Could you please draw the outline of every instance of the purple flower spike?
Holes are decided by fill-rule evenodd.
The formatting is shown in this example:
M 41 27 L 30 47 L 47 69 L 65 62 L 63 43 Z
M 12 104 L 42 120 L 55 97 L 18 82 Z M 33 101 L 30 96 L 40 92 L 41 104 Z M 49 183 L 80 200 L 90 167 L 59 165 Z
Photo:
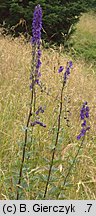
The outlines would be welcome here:
M 68 76 L 70 75 L 70 68 L 71 70 L 73 63 L 72 65 L 72 61 L 69 61 L 67 64 L 65 73 L 64 74 L 64 81 L 66 85 L 67 78 L 68 80 Z
M 34 80 L 34 84 L 31 89 L 32 91 L 32 89 L 36 83 L 37 84 L 39 85 L 39 79 L 38 79 L 41 75 L 40 71 L 41 63 L 40 56 L 41 58 L 41 52 L 40 48 L 41 42 L 41 37 L 42 21 L 42 7 L 41 9 L 40 5 L 37 5 L 35 8 L 33 16 L 32 29 L 32 59 L 33 57 L 32 62 L 32 70 L 30 76 L 31 81 L 32 79 Z
M 71 69 L 73 64 L 72 61 L 68 61 L 70 62 L 67 62 L 66 71 L 65 69 L 64 78 L 64 84 L 66 84 L 67 79 L 70 74 L 70 69 Z M 58 70 L 58 73 L 61 73 L 63 71 L 64 67 L 62 66 L 60 66 Z
M 32 39 L 32 44 L 38 44 L 40 46 L 41 33 L 42 25 L 42 8 L 39 6 L 41 5 L 37 5 L 35 8 L 33 16 L 32 31 L 32 36 L 33 34 Z
M 89 118 L 89 107 L 87 106 L 87 102 L 84 102 L 82 107 L 80 111 L 80 119 L 84 121 L 83 122 L 81 125 L 82 129 L 81 128 L 81 133 L 77 136 L 77 140 L 78 140 L 83 136 L 85 136 L 86 132 L 86 131 L 90 129 L 90 126 L 87 126 L 86 118 Z
M 63 71 L 64 67 L 62 66 L 60 66 L 58 70 L 58 73 L 61 73 Z

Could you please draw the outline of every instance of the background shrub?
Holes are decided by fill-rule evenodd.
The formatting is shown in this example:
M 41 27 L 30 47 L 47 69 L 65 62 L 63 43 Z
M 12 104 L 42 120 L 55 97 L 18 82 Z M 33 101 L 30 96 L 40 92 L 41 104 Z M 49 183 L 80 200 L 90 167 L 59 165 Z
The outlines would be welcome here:
M 48 42 L 54 42 L 59 44 L 64 42 L 69 39 L 70 35 L 74 32 L 74 27 L 75 23 L 77 23 L 82 12 L 86 11 L 89 8 L 96 8 L 96 2 L 95 0 L 89 1 L 91 0 L 84 0 L 86 1 L 80 0 L 76 0 L 78 1 L 72 0 L 59 0 L 61 1 L 56 0 L 52 1 L 48 0 L 33 0 L 35 1 L 27 0 L 5 0 L 0 3 L 0 11 L 1 15 L 0 19 L 0 23 L 9 28 L 11 32 L 16 34 L 17 36 L 19 32 L 23 32 L 31 34 L 31 30 L 32 16 L 34 8 L 37 4 L 40 4 L 43 10 L 43 28 L 42 37 Z

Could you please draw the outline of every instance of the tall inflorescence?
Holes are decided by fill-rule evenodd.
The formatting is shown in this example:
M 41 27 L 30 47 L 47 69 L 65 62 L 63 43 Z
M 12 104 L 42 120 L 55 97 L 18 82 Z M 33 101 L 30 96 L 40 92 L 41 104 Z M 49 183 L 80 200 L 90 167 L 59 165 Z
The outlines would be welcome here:
M 77 136 L 77 140 L 80 140 L 80 138 L 85 136 L 86 132 L 86 131 L 90 129 L 90 126 L 87 126 L 87 120 L 89 117 L 89 107 L 87 106 L 87 102 L 84 102 L 84 103 L 80 111 L 80 119 L 83 121 L 81 125 L 82 128 L 79 135 Z
M 72 61 L 68 61 L 66 65 L 65 71 L 63 75 L 63 86 L 65 86 L 67 82 L 69 76 L 73 65 Z M 67 105 L 70 103 L 70 99 L 67 94 L 64 98 L 65 102 L 66 102 L 65 107 L 65 114 L 64 119 L 66 119 L 66 124 L 69 128 L 69 118 L 70 112 Z M 62 67 L 61 65 L 58 70 L 58 73 L 61 73 L 64 69 L 63 65 Z
M 27 121 L 25 132 L 25 139 L 22 154 L 22 159 L 20 169 L 19 175 L 19 179 L 17 185 L 17 201 L 19 198 L 19 191 L 21 183 L 22 174 L 23 172 L 23 168 L 25 157 L 26 147 L 28 139 L 28 129 L 30 121 L 32 114 L 32 109 L 34 106 L 34 113 L 35 111 L 36 95 L 35 88 L 35 84 L 38 84 L 39 86 L 39 78 L 41 75 L 40 71 L 41 61 L 40 59 L 41 55 L 40 45 L 42 24 L 42 10 L 40 6 L 41 5 L 37 5 L 34 12 L 32 26 L 32 62 L 30 78 L 31 82 L 30 86 L 31 92 L 31 94 L 30 107 L 28 116 Z M 37 124 L 41 126 L 45 127 L 47 126 L 38 120 L 40 119 L 36 119 L 32 124 L 31 122 L 32 126 L 33 126 Z M 37 110 L 38 111 L 37 114 L 39 114 L 39 112 L 43 112 L 43 109 L 40 108 L 39 111 Z
M 39 78 L 41 75 L 40 70 L 41 62 L 40 57 L 41 59 L 41 51 L 40 47 L 41 43 L 41 37 L 42 21 L 42 8 L 38 4 L 35 8 L 33 16 L 32 29 L 32 65 L 30 77 L 31 82 L 30 89 L 34 88 L 34 85 L 37 84 L 39 85 L 40 84 L 39 82 Z
M 41 43 L 41 37 L 42 21 L 42 9 L 40 5 L 37 5 L 35 8 L 33 16 L 32 29 L 32 68 L 30 76 L 31 83 L 30 87 L 31 91 L 32 91 L 36 90 L 34 89 L 36 84 L 39 85 L 40 85 L 40 79 L 39 79 L 41 75 L 40 69 L 41 63 L 41 47 L 40 49 Z M 34 122 L 31 122 L 31 126 L 34 126 L 38 124 L 39 125 L 43 127 L 46 127 L 46 125 L 42 123 L 39 119 L 38 113 L 39 114 L 41 111 L 43 114 L 44 110 L 42 107 L 39 107 L 35 114 L 36 114 L 35 116 L 36 118 Z
M 56 137 L 53 151 L 51 160 L 49 169 L 48 176 L 46 184 L 44 193 L 44 197 L 42 198 L 45 198 L 47 193 L 48 187 L 50 181 L 50 177 L 52 172 L 53 163 L 55 155 L 56 148 L 58 144 L 59 134 L 60 134 L 61 122 L 61 118 L 63 106 L 63 94 L 64 88 L 66 84 L 68 77 L 70 73 L 70 69 L 72 68 L 72 61 L 68 61 L 70 62 L 67 62 L 66 68 L 64 73 L 63 75 L 63 79 L 61 91 L 60 97 L 59 110 L 58 118 L 57 129 Z M 64 69 L 63 65 L 62 67 L 61 65 L 58 70 L 58 73 L 61 73 Z
M 90 126 L 87 126 L 87 120 L 89 117 L 89 107 L 87 106 L 87 102 L 84 102 L 80 111 L 80 119 L 84 121 L 82 122 L 81 126 L 82 128 L 80 133 L 77 137 L 77 140 L 80 140 L 82 136 L 84 138 L 81 140 L 81 144 L 80 144 L 76 154 L 74 158 L 73 157 L 73 161 L 69 168 L 67 173 L 64 179 L 63 187 L 64 185 L 65 187 L 67 180 L 68 176 L 69 176 L 74 165 L 76 161 L 76 159 L 78 156 L 81 148 L 84 142 L 85 134 L 86 136 L 86 131 L 90 129 Z M 58 195 L 59 198 L 60 194 L 60 192 Z
M 64 83 L 65 85 L 70 74 L 70 70 L 71 70 L 73 63 L 72 65 L 72 61 L 68 61 L 70 62 L 67 62 L 66 68 L 64 74 L 64 81 L 63 79 Z M 64 69 L 63 65 L 62 67 L 61 65 L 58 70 L 58 73 L 61 73 Z

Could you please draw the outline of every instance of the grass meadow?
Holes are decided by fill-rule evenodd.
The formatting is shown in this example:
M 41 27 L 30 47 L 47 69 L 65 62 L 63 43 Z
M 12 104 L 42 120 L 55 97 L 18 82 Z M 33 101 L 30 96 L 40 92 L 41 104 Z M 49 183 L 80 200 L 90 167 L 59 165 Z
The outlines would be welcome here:
M 56 149 L 50 180 L 48 187 L 48 191 L 46 195 L 46 199 L 57 199 L 58 190 L 61 190 L 59 199 L 74 199 L 80 200 L 91 199 L 96 199 L 96 71 L 93 60 L 87 61 L 82 57 L 72 57 L 70 53 L 66 56 L 62 47 L 58 49 L 51 48 L 47 49 L 42 48 L 42 59 L 41 71 L 42 75 L 40 79 L 43 87 L 44 92 L 40 90 L 39 86 L 36 87 L 36 92 L 37 96 L 36 101 L 36 109 L 40 106 L 44 107 L 45 110 L 43 114 L 40 113 L 40 120 L 46 124 L 46 128 L 41 127 L 38 125 L 28 131 L 28 140 L 26 149 L 22 180 L 20 187 L 20 199 L 43 199 L 44 192 L 48 174 L 48 172 L 53 150 L 57 131 L 57 122 L 59 111 L 60 98 L 62 73 L 58 74 L 58 68 L 62 65 L 66 68 L 66 62 L 72 59 L 73 65 L 70 76 L 63 94 L 63 105 L 61 119 L 61 124 L 58 142 Z M 0 37 L 0 199 L 3 200 L 16 199 L 17 184 L 19 176 L 19 171 L 21 162 L 24 139 L 25 128 L 30 104 L 30 91 L 29 87 L 30 83 L 29 79 L 31 67 L 32 51 L 31 44 L 26 42 L 23 36 L 14 39 L 9 36 L 1 36 Z M 90 117 L 89 119 L 90 129 L 86 134 L 85 140 L 77 158 L 73 168 L 67 180 L 65 187 L 61 189 L 62 183 L 75 156 L 81 141 L 76 140 L 81 129 L 80 110 L 84 101 L 87 101 L 90 108 Z M 82 48 L 83 44 L 85 44 L 86 37 L 92 35 L 92 48 L 96 45 L 96 36 L 95 38 L 96 28 L 93 27 L 96 22 L 94 18 L 89 19 L 85 19 L 87 15 L 83 18 L 89 27 L 90 28 L 83 28 L 84 24 L 84 20 L 79 22 L 76 34 L 74 36 L 75 39 L 78 33 L 81 38 L 82 43 L 80 46 L 80 40 L 76 38 L 76 43 L 74 46 Z M 67 118 L 69 122 L 67 126 Z M 95 41 L 95 45 L 94 46 L 93 40 Z
M 96 64 L 96 17 L 95 13 L 91 11 L 92 12 L 86 13 L 81 17 L 80 21 L 77 25 L 76 27 L 77 27 L 76 33 L 72 35 L 70 43 L 72 44 L 72 52 L 74 56 L 78 56 L 84 59 L 88 62 L 91 61 L 92 64 Z

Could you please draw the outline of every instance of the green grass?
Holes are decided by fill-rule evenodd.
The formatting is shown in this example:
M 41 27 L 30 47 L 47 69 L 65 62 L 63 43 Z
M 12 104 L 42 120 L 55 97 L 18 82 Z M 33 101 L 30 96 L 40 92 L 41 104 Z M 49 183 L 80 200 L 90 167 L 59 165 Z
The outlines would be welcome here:
M 72 37 L 70 42 L 72 46 L 72 53 L 76 56 L 83 58 L 88 62 L 89 61 L 91 61 L 92 64 L 96 64 L 96 17 L 94 12 L 89 12 L 89 13 L 82 15 L 82 16 L 79 22 L 76 27 L 76 31 L 74 35 Z
M 96 118 L 95 120 L 96 112 L 96 78 L 95 69 L 91 63 L 87 63 L 82 59 L 78 59 L 73 61 L 73 68 L 66 88 L 65 89 L 63 97 L 63 108 L 59 141 L 57 146 L 53 169 L 46 199 L 56 199 L 56 195 L 58 192 L 70 165 L 78 149 L 80 142 L 76 138 L 81 128 L 80 125 L 79 113 L 83 102 L 87 101 L 90 108 L 90 119 L 89 121 L 91 128 L 87 135 L 83 146 L 78 157 L 75 165 L 68 179 L 66 187 L 62 190 L 61 199 L 96 199 Z M 30 92 L 29 87 L 30 81 L 29 79 L 31 67 L 31 45 L 25 42 L 24 38 L 13 39 L 7 36 L 5 37 L 1 36 L 0 41 L 0 199 L 16 199 L 16 194 L 18 178 L 22 155 L 22 150 L 24 142 L 24 128 L 26 124 L 30 102 Z M 59 50 L 58 52 L 51 48 L 46 51 L 43 48 L 42 53 L 41 80 L 47 90 L 51 94 L 42 93 L 38 87 L 37 90 L 37 100 L 36 109 L 41 105 L 46 107 L 45 112 L 40 115 L 41 120 L 48 126 L 44 128 L 38 126 L 34 127 L 32 142 L 30 138 L 31 132 L 28 133 L 28 141 L 26 151 L 26 157 L 23 169 L 23 177 L 20 191 L 21 199 L 42 199 L 47 178 L 49 166 L 52 154 L 52 150 L 54 146 L 57 128 L 58 106 L 60 102 L 61 82 L 61 78 L 62 74 L 58 74 L 58 69 L 60 65 L 66 66 L 66 62 L 72 57 L 61 54 L 63 53 Z M 66 103 L 64 99 L 65 95 L 67 95 L 71 102 L 66 104 L 71 113 L 69 117 L 70 123 L 70 127 L 67 127 L 66 122 L 64 118 L 65 114 L 64 110 Z

